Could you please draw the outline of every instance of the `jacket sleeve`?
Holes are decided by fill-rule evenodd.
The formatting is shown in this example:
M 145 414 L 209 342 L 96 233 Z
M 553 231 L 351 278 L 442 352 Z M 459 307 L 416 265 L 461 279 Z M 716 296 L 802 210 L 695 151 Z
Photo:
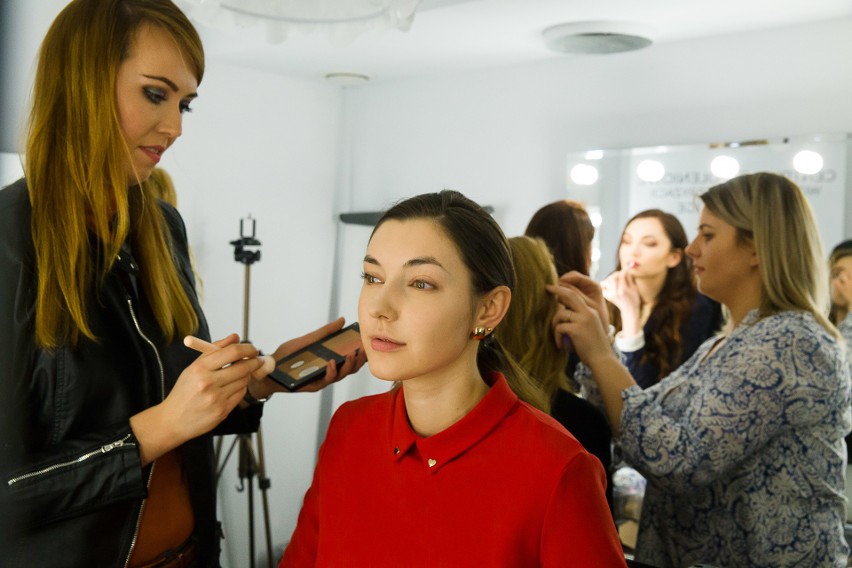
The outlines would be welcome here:
M 137 449 L 131 438 L 129 424 L 125 421 L 92 432 L 83 439 L 62 440 L 47 445 L 34 434 L 47 430 L 27 409 L 39 404 L 33 385 L 46 364 L 62 364 L 62 357 L 48 357 L 36 347 L 34 333 L 35 300 L 37 281 L 34 252 L 30 232 L 30 209 L 26 188 L 20 183 L 0 191 L 0 345 L 0 491 L 0 540 L 10 537 L 12 529 L 64 518 L 132 496 L 145 496 L 145 486 Z

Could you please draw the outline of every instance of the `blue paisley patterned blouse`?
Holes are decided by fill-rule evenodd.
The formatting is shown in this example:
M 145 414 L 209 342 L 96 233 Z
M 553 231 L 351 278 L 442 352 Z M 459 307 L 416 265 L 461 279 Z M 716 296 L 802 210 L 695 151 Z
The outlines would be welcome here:
M 837 341 L 809 314 L 789 311 L 759 319 L 756 310 L 749 313 L 716 352 L 707 356 L 718 338 L 707 340 L 687 362 L 660 383 L 644 391 L 634 386 L 623 391 L 621 444 L 625 460 L 648 479 L 641 517 L 636 559 L 662 568 L 687 566 L 701 562 L 723 567 L 845 567 L 849 551 L 842 532 L 846 515 L 845 482 L 846 451 L 843 438 L 852 425 L 849 373 Z
M 839 323 L 838 328 L 842 335 L 846 343 L 847 363 L 852 364 L 852 340 L 852 312 L 848 312 L 844 320 Z

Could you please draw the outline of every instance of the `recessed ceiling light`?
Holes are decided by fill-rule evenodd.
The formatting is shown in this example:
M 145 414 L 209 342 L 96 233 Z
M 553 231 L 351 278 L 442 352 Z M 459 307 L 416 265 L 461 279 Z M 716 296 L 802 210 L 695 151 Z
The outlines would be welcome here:
M 653 44 L 652 30 L 649 26 L 631 22 L 603 21 L 586 21 L 582 22 L 567 23 L 549 27 L 543 31 L 543 39 L 548 48 L 559 53 L 580 54 L 607 54 L 637 50 Z

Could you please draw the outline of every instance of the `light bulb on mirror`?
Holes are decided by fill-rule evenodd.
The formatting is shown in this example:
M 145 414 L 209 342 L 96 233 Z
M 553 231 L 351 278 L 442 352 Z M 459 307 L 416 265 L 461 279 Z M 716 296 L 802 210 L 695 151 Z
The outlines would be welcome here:
M 797 153 L 793 159 L 793 166 L 797 172 L 807 175 L 815 174 L 822 170 L 824 163 L 822 156 L 817 152 L 808 150 L 804 150 Z
M 576 165 L 571 169 L 570 176 L 572 181 L 578 185 L 592 185 L 597 181 L 599 176 L 597 168 L 590 165 L 581 163 Z
M 712 174 L 718 178 L 726 180 L 734 177 L 740 172 L 740 164 L 735 158 L 725 155 L 718 155 L 712 161 L 710 167 Z
M 637 176 L 643 181 L 654 183 L 659 181 L 665 176 L 665 168 L 663 164 L 656 160 L 644 160 L 637 165 Z

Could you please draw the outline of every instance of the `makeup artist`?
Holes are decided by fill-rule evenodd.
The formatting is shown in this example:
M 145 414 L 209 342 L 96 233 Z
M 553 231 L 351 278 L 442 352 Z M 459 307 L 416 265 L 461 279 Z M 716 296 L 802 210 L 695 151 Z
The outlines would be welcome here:
M 205 66 L 200 38 L 188 19 L 170 0 L 73 0 L 56 18 L 42 43 L 36 74 L 26 146 L 25 178 L 0 191 L 0 532 L 0 564 L 4 567 L 62 566 L 218 567 L 221 531 L 216 519 L 212 434 L 249 432 L 258 426 L 263 400 L 274 388 L 256 348 L 232 334 L 213 343 L 218 347 L 200 355 L 182 344 L 187 334 L 210 340 L 208 328 L 196 295 L 184 225 L 176 210 L 145 191 L 146 180 L 162 155 L 182 133 L 182 116 L 197 95 Z M 342 327 L 340 320 L 277 348 L 278 358 Z M 310 386 L 315 391 L 357 369 L 365 359 L 350 356 L 338 372 L 330 365 L 326 379 Z

